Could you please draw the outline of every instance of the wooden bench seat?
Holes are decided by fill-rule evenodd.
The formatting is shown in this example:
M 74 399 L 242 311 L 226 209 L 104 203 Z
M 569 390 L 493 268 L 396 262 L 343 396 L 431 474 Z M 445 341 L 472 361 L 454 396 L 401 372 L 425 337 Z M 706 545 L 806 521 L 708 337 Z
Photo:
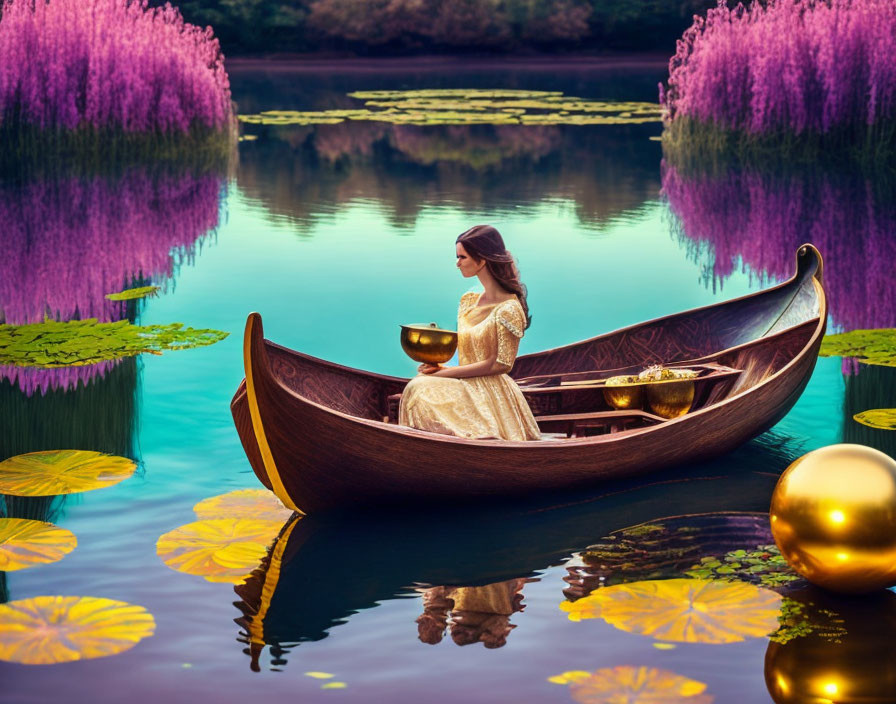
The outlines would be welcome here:
M 665 422 L 664 418 L 648 412 L 637 410 L 616 410 L 587 413 L 581 413 L 535 416 L 539 429 L 546 433 L 557 432 L 565 432 L 567 437 L 578 437 L 597 434 L 613 433 L 638 427 Z

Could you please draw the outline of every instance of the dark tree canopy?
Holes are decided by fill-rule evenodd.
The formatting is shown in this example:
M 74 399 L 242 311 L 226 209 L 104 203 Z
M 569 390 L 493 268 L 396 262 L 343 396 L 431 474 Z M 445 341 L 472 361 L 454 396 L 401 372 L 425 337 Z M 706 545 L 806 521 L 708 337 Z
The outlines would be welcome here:
M 715 4 L 712 0 L 452 0 L 448 2 L 441 0 L 184 0 L 178 4 L 186 20 L 199 25 L 212 25 L 227 55 L 332 51 L 369 55 L 465 52 L 516 53 L 548 51 L 652 50 L 674 52 L 675 41 L 692 21 L 692 16 Z

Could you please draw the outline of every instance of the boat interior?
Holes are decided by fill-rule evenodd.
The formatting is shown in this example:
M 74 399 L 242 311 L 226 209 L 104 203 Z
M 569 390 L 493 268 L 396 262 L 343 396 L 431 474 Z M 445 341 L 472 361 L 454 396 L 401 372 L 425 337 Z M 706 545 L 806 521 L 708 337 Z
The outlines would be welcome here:
M 523 376 L 513 375 L 529 404 L 544 439 L 577 438 L 624 432 L 658 424 L 713 405 L 752 388 L 777 372 L 798 355 L 810 341 L 818 326 L 817 318 L 718 353 L 697 358 L 673 361 L 650 360 L 670 369 L 690 369 L 698 374 L 695 379 L 653 382 L 650 396 L 645 392 L 627 408 L 614 407 L 608 399 L 606 379 L 613 376 L 636 375 L 648 365 L 642 362 L 628 366 Z M 396 424 L 401 393 L 407 380 L 352 369 L 301 354 L 267 341 L 267 349 L 273 372 L 279 381 L 305 399 L 342 413 L 390 424 Z M 652 389 L 666 391 L 665 397 L 655 401 Z

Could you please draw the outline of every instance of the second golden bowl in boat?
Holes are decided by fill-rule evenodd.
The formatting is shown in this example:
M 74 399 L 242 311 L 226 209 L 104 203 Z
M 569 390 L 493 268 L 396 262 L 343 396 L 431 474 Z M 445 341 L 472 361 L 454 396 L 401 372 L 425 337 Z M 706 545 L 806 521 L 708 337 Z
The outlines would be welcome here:
M 401 325 L 401 347 L 411 359 L 421 363 L 438 364 L 449 361 L 454 355 L 458 344 L 457 332 L 438 328 L 435 323 L 417 324 Z
M 682 380 L 669 380 L 648 382 L 646 391 L 649 407 L 654 414 L 669 419 L 685 415 L 690 409 L 694 399 L 695 389 L 693 380 L 689 379 Z

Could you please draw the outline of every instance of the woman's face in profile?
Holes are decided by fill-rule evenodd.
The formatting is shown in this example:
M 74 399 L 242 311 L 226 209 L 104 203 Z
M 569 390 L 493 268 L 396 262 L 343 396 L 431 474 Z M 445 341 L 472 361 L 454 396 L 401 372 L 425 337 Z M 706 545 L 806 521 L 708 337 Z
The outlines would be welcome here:
M 466 251 L 461 243 L 456 243 L 457 266 L 463 276 L 468 278 L 476 275 L 482 267 L 483 262 L 476 262 Z

